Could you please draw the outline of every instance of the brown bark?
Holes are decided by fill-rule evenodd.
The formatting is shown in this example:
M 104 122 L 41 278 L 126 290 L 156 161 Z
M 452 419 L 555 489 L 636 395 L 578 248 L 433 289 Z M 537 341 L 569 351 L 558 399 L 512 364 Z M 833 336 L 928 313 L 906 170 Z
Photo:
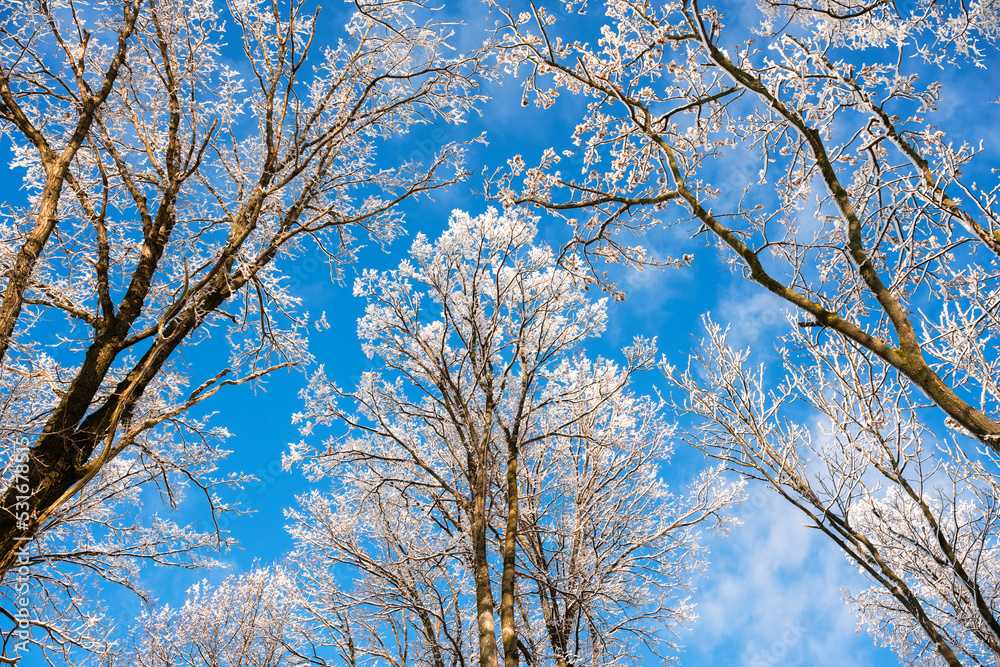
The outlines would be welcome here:
M 46 174 L 46 183 L 42 191 L 34 226 L 19 249 L 13 266 L 7 277 L 7 282 L 0 305 L 0 362 L 5 358 L 24 300 L 24 295 L 34 268 L 58 221 L 58 205 L 71 163 L 89 134 L 102 105 L 112 90 L 125 60 L 128 48 L 128 41 L 132 35 L 140 12 L 138 0 L 125 7 L 124 25 L 118 35 L 117 51 L 104 75 L 101 87 L 93 93 L 87 85 L 81 85 L 79 106 L 81 113 L 75 129 L 62 150 L 56 152 L 19 106 L 7 73 L 0 73 L 0 104 L 5 114 L 39 152 L 40 160 Z M 61 43 L 61 38 L 53 25 L 52 30 Z
M 126 337 L 141 313 L 157 267 L 166 247 L 174 222 L 173 211 L 175 191 L 165 196 L 152 223 L 138 263 L 116 317 L 95 338 L 76 377 L 63 397 L 29 454 L 28 484 L 32 491 L 30 523 L 26 526 L 18 526 L 14 510 L 17 500 L 16 489 L 10 487 L 0 502 L 0 578 L 15 563 L 17 550 L 43 527 L 50 511 L 74 485 L 95 472 L 88 463 L 100 444 L 112 434 L 117 425 L 114 416 L 133 406 L 176 349 L 203 320 L 250 280 L 257 271 L 274 257 L 276 246 L 263 253 L 256 264 L 233 275 L 228 258 L 249 234 L 249 229 L 224 252 L 205 282 L 199 283 L 198 295 L 181 296 L 172 319 L 164 318 L 162 331 L 155 337 L 151 346 L 100 407 L 89 414 L 94 398 L 117 356 L 126 346 Z M 296 212 L 292 211 L 286 216 L 285 225 L 294 224 Z M 252 215 L 246 227 L 255 226 L 256 217 Z
M 703 37 L 702 42 L 713 61 L 739 85 L 756 94 L 796 129 L 811 151 L 821 175 L 847 225 L 847 250 L 858 269 L 859 274 L 890 320 L 899 340 L 898 348 L 871 336 L 805 296 L 775 280 L 765 272 L 755 252 L 746 247 L 738 237 L 719 223 L 684 185 L 672 151 L 658 136 L 654 138 L 666 149 L 674 178 L 678 181 L 678 191 L 687 202 L 695 216 L 739 254 L 750 270 L 750 278 L 787 301 L 816 317 L 818 323 L 828 327 L 873 352 L 912 381 L 937 403 L 947 415 L 994 451 L 1000 454 L 1000 424 L 964 401 L 936 374 L 924 358 L 913 327 L 905 310 L 878 275 L 862 242 L 862 225 L 828 155 L 820 132 L 809 126 L 803 118 L 771 93 L 759 80 L 738 67 L 708 39 Z M 698 28 L 697 20 L 690 18 L 692 27 Z M 956 209 L 951 213 L 959 218 L 961 212 Z
M 19 249 L 13 266 L 7 276 L 7 282 L 0 305 L 0 362 L 5 358 L 21 309 L 29 280 L 36 264 L 57 222 L 57 209 L 65 173 L 64 169 L 48 177 L 42 193 L 39 208 L 34 226 Z
M 501 630 L 505 667 L 519 667 L 519 658 L 514 607 L 516 583 L 515 579 L 517 530 L 519 519 L 518 470 L 518 443 L 514 440 L 508 442 L 508 455 L 506 477 L 506 487 L 508 503 L 507 519 L 502 550 L 502 567 L 500 612 Z
M 926 634 L 938 653 L 949 667 L 962 667 L 961 662 L 947 640 L 941 633 L 938 627 L 927 614 L 920 600 L 913 592 L 904 579 L 898 576 L 882 558 L 877 549 L 862 535 L 843 523 L 841 529 L 856 544 L 863 545 L 870 557 L 871 563 L 861 555 L 854 556 L 854 560 L 865 569 L 891 593 L 915 619 Z M 823 530 L 844 548 L 844 543 L 837 535 L 817 522 Z M 844 549 L 849 554 L 854 553 L 852 549 Z
M 682 38 L 698 37 L 714 63 L 732 78 L 736 86 L 757 95 L 798 132 L 812 153 L 824 181 L 847 224 L 849 233 L 845 249 L 858 267 L 859 275 L 892 323 L 899 341 L 898 345 L 874 336 L 824 307 L 821 303 L 777 280 L 768 273 L 759 260 L 759 250 L 747 246 L 739 234 L 724 226 L 685 184 L 685 175 L 677 165 L 673 149 L 654 127 L 654 116 L 646 105 L 609 83 L 591 78 L 554 60 L 543 57 L 547 65 L 614 99 L 620 100 L 628 107 L 631 119 L 665 154 L 676 188 L 654 197 L 624 197 L 587 192 L 585 201 L 558 204 L 543 198 L 524 197 L 518 203 L 531 203 L 553 210 L 581 209 L 611 202 L 621 203 L 623 212 L 637 206 L 650 206 L 682 198 L 694 216 L 738 254 L 747 266 L 749 279 L 815 318 L 816 322 L 867 349 L 900 372 L 922 390 L 954 421 L 995 452 L 1000 453 L 1000 424 L 958 396 L 931 367 L 924 358 L 906 311 L 881 279 L 861 243 L 861 224 L 852 208 L 848 192 L 841 184 L 823 143 L 821 133 L 809 126 L 805 119 L 770 92 L 758 79 L 735 64 L 713 43 L 699 22 L 696 5 L 685 11 L 693 33 Z M 892 130 L 888 135 L 917 167 L 935 203 L 954 218 L 965 222 L 992 251 L 1000 252 L 995 238 L 978 224 L 936 185 L 924 159 Z M 698 103 L 707 103 L 732 91 L 728 89 Z
M 897 348 L 879 338 L 873 336 L 794 289 L 783 284 L 768 274 L 759 260 L 756 252 L 742 243 L 736 235 L 719 223 L 711 213 L 705 210 L 684 185 L 680 189 L 696 217 L 741 255 L 750 270 L 750 279 L 766 288 L 771 292 L 813 316 L 818 324 L 831 329 L 867 349 L 898 370 L 926 393 L 949 417 L 994 451 L 1000 453 L 1000 425 L 985 414 L 961 399 L 931 368 L 916 345 L 909 341 Z
M 470 525 L 473 548 L 473 566 L 476 591 L 477 621 L 479 637 L 480 667 L 498 667 L 498 647 L 496 642 L 494 613 L 495 605 L 492 592 L 487 555 L 487 536 L 485 483 L 479 488 L 484 492 L 476 492 L 473 501 L 473 509 Z M 480 465 L 479 476 L 485 478 L 486 474 L 485 465 Z
M 555 660 L 556 667 L 573 667 L 573 663 L 568 660 L 566 634 L 563 630 L 563 624 L 559 616 L 558 599 L 553 591 L 549 587 L 538 581 L 538 597 L 543 619 Z M 537 570 L 541 572 L 547 572 L 549 567 L 545 557 L 543 544 L 536 531 L 530 531 L 527 540 L 530 546 L 531 557 Z
M 949 667 L 962 667 L 962 663 L 937 625 L 928 615 L 921 600 L 909 586 L 905 578 L 898 575 L 883 557 L 878 548 L 867 537 L 852 526 L 847 518 L 828 511 L 827 506 L 814 495 L 805 494 L 799 497 L 790 494 L 784 482 L 766 473 L 764 477 L 782 497 L 800 510 L 812 520 L 813 526 L 823 532 L 852 560 L 899 603 L 924 632 L 937 652 Z M 796 482 L 793 487 L 806 488 Z M 818 510 L 817 514 L 809 505 Z
M 142 209 L 145 236 L 139 259 L 116 315 L 98 331 L 76 376 L 51 416 L 29 454 L 28 483 L 32 493 L 30 522 L 19 526 L 14 512 L 17 496 L 10 488 L 0 502 L 0 577 L 14 563 L 16 549 L 39 530 L 60 498 L 88 475 L 87 464 L 97 447 L 116 426 L 113 415 L 135 404 L 148 384 L 187 334 L 200 321 L 193 312 L 186 318 L 173 322 L 155 342 L 99 410 L 86 415 L 119 353 L 124 350 L 127 336 L 141 314 L 176 221 L 174 206 L 181 182 L 173 180 L 164 185 L 163 196 L 155 215 L 151 217 Z M 171 135 L 167 158 L 172 161 L 179 151 L 176 136 L 180 113 L 172 112 Z M 16 322 L 16 312 L 10 323 Z M 21 300 L 15 299 L 18 309 Z

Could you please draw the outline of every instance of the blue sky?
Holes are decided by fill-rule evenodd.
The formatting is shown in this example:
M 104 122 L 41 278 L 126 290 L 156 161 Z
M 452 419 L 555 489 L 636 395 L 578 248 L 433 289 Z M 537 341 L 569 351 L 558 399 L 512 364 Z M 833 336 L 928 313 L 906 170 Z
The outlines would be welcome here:
M 681 665 L 787 666 L 894 665 L 898 663 L 889 651 L 876 649 L 867 634 L 855 634 L 855 620 L 841 599 L 841 586 L 863 583 L 834 545 L 815 531 L 801 527 L 803 520 L 793 509 L 761 488 L 751 488 L 749 500 L 735 511 L 744 523 L 724 539 L 707 538 L 712 564 L 695 594 L 700 620 L 680 634 L 686 649 Z M 248 569 L 255 561 L 267 563 L 277 560 L 293 545 L 285 533 L 282 513 L 309 484 L 296 473 L 280 472 L 280 458 L 288 443 L 299 438 L 289 416 L 300 407 L 295 395 L 305 382 L 300 373 L 284 372 L 271 378 L 262 390 L 235 388 L 213 406 L 219 413 L 217 421 L 233 431 L 229 467 L 255 474 L 262 482 L 247 487 L 245 500 L 255 514 L 231 520 L 230 527 L 242 546 L 225 557 L 232 569 L 208 574 L 157 570 L 149 581 L 169 601 L 178 602 L 184 589 L 204 576 L 218 580 L 230 573 Z M 614 357 L 634 334 L 657 335 L 662 352 L 682 363 L 685 352 L 695 345 L 706 303 L 720 320 L 733 322 L 741 332 L 741 344 L 765 347 L 784 321 L 773 298 L 725 275 L 710 251 L 698 252 L 692 268 L 632 275 L 623 280 L 629 295 L 624 303 L 611 305 L 607 334 L 587 347 L 590 354 Z M 368 366 L 353 330 L 365 302 L 351 297 L 349 286 L 332 286 L 322 282 L 308 288 L 310 312 L 325 310 L 332 327 L 313 338 L 313 350 L 331 378 L 349 387 Z M 673 463 L 665 469 L 665 477 L 679 489 L 704 465 L 702 455 L 678 443 Z M 431 235 L 445 225 L 451 205 L 421 205 L 419 229 Z M 649 391 L 664 384 L 656 373 L 648 373 L 638 381 Z M 470 210 L 480 212 L 487 204 L 470 197 L 465 200 Z M 405 250 L 409 242 L 403 239 L 391 249 L 394 257 Z M 373 255 L 370 262 L 380 264 L 389 259 Z
M 681 665 L 786 666 L 893 665 L 898 663 L 888 650 L 875 648 L 867 634 L 856 632 L 855 620 L 842 600 L 841 587 L 857 588 L 865 583 L 834 545 L 817 532 L 803 527 L 797 511 L 759 487 L 750 487 L 750 499 L 737 511 L 744 523 L 723 540 L 710 539 L 712 565 L 694 596 L 700 619 L 680 635 L 686 648 Z M 661 350 L 680 366 L 699 335 L 701 315 L 710 310 L 717 321 L 733 325 L 742 345 L 752 347 L 766 363 L 772 339 L 785 325 L 781 304 L 760 289 L 728 274 L 715 254 L 680 230 L 663 229 L 649 236 L 648 245 L 676 257 L 688 251 L 696 256 L 690 269 L 617 273 L 628 299 L 611 305 L 608 332 L 588 347 L 589 354 L 613 357 L 635 334 L 658 337 Z M 162 569 L 147 570 L 146 581 L 163 602 L 178 603 L 187 587 L 203 577 L 216 580 L 259 563 L 276 562 L 291 547 L 282 513 L 309 485 L 300 475 L 281 471 L 281 455 L 298 436 L 290 417 L 300 407 L 296 394 L 305 383 L 302 372 L 282 370 L 255 389 L 246 386 L 226 389 L 207 406 L 218 413 L 214 421 L 234 433 L 228 448 L 234 450 L 222 470 L 251 472 L 261 481 L 248 486 L 240 500 L 254 512 L 228 523 L 241 547 L 222 556 L 229 566 L 227 571 L 193 572 Z M 331 329 L 314 332 L 310 346 L 330 377 L 348 387 L 370 363 L 361 352 L 354 328 L 365 304 L 350 295 L 356 269 L 395 266 L 418 230 L 433 238 L 443 229 L 453 208 L 481 214 L 490 203 L 471 193 L 482 188 L 478 176 L 470 182 L 405 205 L 409 237 L 397 241 L 386 254 L 376 247 L 365 248 L 343 284 L 330 284 L 325 268 L 307 256 L 285 267 L 297 279 L 304 308 L 316 316 L 325 310 Z M 468 163 L 477 170 L 499 166 L 517 152 L 530 164 L 550 144 L 565 147 L 582 101 L 562 98 L 548 113 L 520 105 L 520 91 L 513 85 L 489 91 L 494 99 L 483 107 L 483 118 L 448 131 L 449 137 L 473 137 L 486 130 L 489 146 L 473 146 Z M 983 140 L 988 155 L 996 155 L 999 142 L 994 107 L 986 107 L 964 85 L 975 80 L 978 92 L 1000 90 L 995 70 L 979 70 L 944 80 L 947 102 L 936 117 L 942 125 L 965 134 L 954 139 Z M 703 465 L 701 456 L 678 443 L 674 461 L 664 474 L 679 488 Z M 184 352 L 197 365 L 206 364 L 205 376 L 213 375 L 220 350 L 211 343 Z M 540 237 L 558 245 L 566 227 L 543 216 Z M 118 595 L 111 595 L 112 613 L 126 620 L 134 617 L 138 607 Z M 4 199 L 16 199 L 20 173 L 7 173 L 2 184 Z M 665 383 L 652 372 L 639 380 L 645 392 Z M 482 11 L 480 3 L 464 5 L 469 17 Z M 42 664 L 38 658 L 28 656 L 26 667 Z M 193 502 L 181 510 L 198 512 Z

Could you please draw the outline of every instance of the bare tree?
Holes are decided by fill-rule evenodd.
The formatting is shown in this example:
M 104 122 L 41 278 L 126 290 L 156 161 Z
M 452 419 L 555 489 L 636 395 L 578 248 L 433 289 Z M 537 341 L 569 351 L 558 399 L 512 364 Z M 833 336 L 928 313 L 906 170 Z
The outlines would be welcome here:
M 397 203 L 464 177 L 462 142 L 449 143 L 420 161 L 383 162 L 379 147 L 416 125 L 460 121 L 476 102 L 480 54 L 457 54 L 446 44 L 453 31 L 416 2 L 359 2 L 339 42 L 323 44 L 317 14 L 301 1 L 283 4 L 234 1 L 221 13 L 205 0 L 79 4 L 71 0 L 38 3 L 6 2 L 0 34 L 0 132 L 24 172 L 25 203 L 7 202 L 0 244 L 3 296 L 0 305 L 0 369 L 4 482 L 0 503 L 0 571 L 9 581 L 13 567 L 29 567 L 39 583 L 66 583 L 66 576 L 37 570 L 72 565 L 128 579 L 131 558 L 198 562 L 185 552 L 227 539 L 210 521 L 227 507 L 217 487 L 242 481 L 213 479 L 223 433 L 188 412 L 227 385 L 247 382 L 308 357 L 304 328 L 309 324 L 283 270 L 288 261 L 309 252 L 329 262 L 331 274 L 353 258 L 356 235 L 366 233 L 382 244 L 401 230 Z M 156 483 L 169 506 L 190 486 L 206 497 L 211 514 L 208 532 L 160 523 L 130 532 L 124 520 L 141 484 Z M 210 371 L 186 367 L 177 352 L 212 338 L 226 342 L 225 362 Z M 39 641 L 52 642 L 53 628 Z
M 580 415 L 571 428 L 535 444 L 526 454 L 521 560 L 524 597 L 534 587 L 531 603 L 522 602 L 521 611 L 535 664 L 551 663 L 560 667 L 639 663 L 637 646 L 666 662 L 677 657 L 680 647 L 671 634 L 674 628 L 692 622 L 694 607 L 687 601 L 692 591 L 692 579 L 708 565 L 697 532 L 709 527 L 725 531 L 732 520 L 725 515 L 729 506 L 742 498 L 742 484 L 728 485 L 720 478 L 721 468 L 706 469 L 684 497 L 672 494 L 663 480 L 662 469 L 673 453 L 674 427 L 664 420 L 662 403 L 639 395 L 621 391 L 599 408 L 588 400 L 562 406 L 549 419 L 569 421 L 563 410 Z
M 347 492 L 334 497 L 316 491 L 300 498 L 300 506 L 289 512 L 296 549 L 292 555 L 301 589 L 309 592 L 303 599 L 304 612 L 319 630 L 313 642 L 331 649 L 343 665 L 415 665 L 437 667 L 474 665 L 479 653 L 477 623 L 474 600 L 475 586 L 468 563 L 468 552 L 454 527 L 442 528 L 410 494 L 400 493 L 391 482 L 379 486 L 345 485 Z
M 200 667 L 206 665 L 221 667 L 281 667 L 310 664 L 309 659 L 297 651 L 303 644 L 305 624 L 301 616 L 298 591 L 293 578 L 285 567 L 258 568 L 239 576 L 231 576 L 214 587 L 204 580 L 190 588 L 182 606 L 176 609 L 166 606 L 144 617 L 133 631 L 131 649 L 116 651 L 111 657 L 111 665 L 136 665 L 140 667 Z
M 496 194 L 508 202 L 532 203 L 567 216 L 578 214 L 575 244 L 596 256 L 638 265 L 650 262 L 642 246 L 625 246 L 616 229 L 644 230 L 661 223 L 657 214 L 675 204 L 704 231 L 736 269 L 804 314 L 803 325 L 828 329 L 896 369 L 934 400 L 956 425 L 999 452 L 1000 425 L 995 417 L 995 360 L 972 349 L 940 344 L 950 336 L 981 342 L 997 324 L 993 266 L 1000 254 L 1000 221 L 994 208 L 996 186 L 982 188 L 961 176 L 979 150 L 966 143 L 955 146 L 926 121 L 940 100 L 941 86 L 934 81 L 920 88 L 918 74 L 906 72 L 910 54 L 941 61 L 983 58 L 981 48 L 992 49 L 997 23 L 997 3 L 983 1 L 964 11 L 957 3 L 923 3 L 906 15 L 890 3 L 764 3 L 758 33 L 768 48 L 762 51 L 753 38 L 726 48 L 721 12 L 694 2 L 641 5 L 611 2 L 607 10 L 611 24 L 600 42 L 556 32 L 562 24 L 542 9 L 518 15 L 505 11 L 506 64 L 530 70 L 524 85 L 542 107 L 552 105 L 561 89 L 589 97 L 588 111 L 573 136 L 581 172 L 563 175 L 557 166 L 565 156 L 549 149 L 538 166 L 528 169 L 520 155 L 511 160 L 511 169 L 494 183 Z M 712 169 L 716 159 L 731 159 L 745 150 L 752 161 L 756 185 Z M 803 229 L 799 220 L 804 207 L 812 207 L 818 229 Z M 891 41 L 899 57 L 874 52 Z M 951 263 L 957 255 L 970 269 Z
M 318 372 L 303 395 L 308 409 L 297 417 L 307 437 L 319 424 L 346 421 L 350 429 L 319 444 L 294 446 L 287 463 L 302 462 L 310 477 L 334 479 L 333 495 L 315 493 L 300 498 L 301 508 L 291 513 L 301 561 L 321 572 L 310 579 L 330 591 L 328 600 L 356 599 L 358 614 L 346 622 L 353 628 L 375 618 L 394 618 L 355 649 L 383 659 L 390 643 L 429 665 L 466 664 L 475 645 L 480 665 L 599 664 L 634 657 L 636 636 L 655 645 L 665 628 L 689 618 L 689 609 L 671 593 L 689 587 L 689 569 L 700 565 L 694 524 L 716 517 L 740 492 L 708 474 L 696 485 L 694 505 L 670 497 L 657 476 L 671 430 L 653 400 L 633 398 L 626 389 L 632 374 L 655 363 L 654 344 L 641 338 L 625 351 L 625 365 L 582 357 L 582 344 L 605 328 L 605 301 L 589 301 L 582 281 L 556 266 L 552 251 L 531 244 L 536 231 L 530 218 L 492 211 L 475 219 L 456 211 L 446 232 L 434 243 L 419 235 L 407 259 L 393 272 L 366 271 L 354 291 L 370 301 L 358 330 L 366 353 L 379 359 L 382 370 L 365 373 L 356 391 L 346 392 Z M 360 576 L 357 590 L 341 590 L 326 568 L 348 563 Z M 501 643 L 496 642 L 496 615 L 500 615 Z M 401 633 L 413 626 L 413 644 Z M 499 581 L 499 606 L 493 592 Z
M 680 406 L 694 418 L 688 436 L 732 468 L 764 482 L 808 515 L 873 582 L 873 588 L 850 598 L 863 624 L 907 660 L 956 665 L 997 661 L 993 565 L 1000 419 L 997 352 L 1000 240 L 996 178 L 977 159 L 982 148 L 952 139 L 932 124 L 944 94 L 935 72 L 994 62 L 1000 17 L 997 2 L 825 2 L 764 0 L 752 36 L 725 25 L 722 10 L 701 2 L 606 3 L 605 26 L 584 16 L 588 3 L 570 2 L 562 13 L 533 4 L 522 11 L 499 6 L 506 65 L 524 72 L 525 98 L 547 108 L 563 93 L 583 94 L 589 103 L 565 151 L 550 149 L 530 168 L 519 155 L 491 178 L 492 193 L 507 202 L 537 205 L 569 220 L 577 232 L 570 246 L 589 256 L 640 266 L 658 262 L 631 239 L 660 224 L 681 224 L 716 248 L 733 271 L 782 299 L 793 311 L 791 332 L 779 351 L 785 380 L 748 368 L 747 353 L 731 349 L 714 324 L 689 373 L 670 372 L 688 398 Z M 942 423 L 953 432 L 949 440 L 932 434 Z M 574 270 L 600 271 L 599 266 L 566 262 Z
M 849 602 L 877 641 L 888 646 L 910 664 L 988 664 L 1000 657 L 1000 620 L 996 568 L 1000 556 L 997 459 L 989 450 L 971 459 L 956 444 L 937 441 L 926 425 L 928 406 L 914 400 L 909 387 L 901 385 L 891 369 L 872 363 L 859 351 L 836 338 L 820 343 L 795 331 L 781 355 L 785 377 L 770 390 L 764 367 L 748 367 L 748 352 L 736 350 L 727 344 L 726 332 L 710 321 L 707 340 L 686 372 L 670 371 L 671 377 L 686 394 L 687 402 L 675 408 L 698 417 L 685 438 L 750 478 L 761 480 L 808 516 L 810 524 L 830 537 L 873 584 L 873 588 L 851 595 Z

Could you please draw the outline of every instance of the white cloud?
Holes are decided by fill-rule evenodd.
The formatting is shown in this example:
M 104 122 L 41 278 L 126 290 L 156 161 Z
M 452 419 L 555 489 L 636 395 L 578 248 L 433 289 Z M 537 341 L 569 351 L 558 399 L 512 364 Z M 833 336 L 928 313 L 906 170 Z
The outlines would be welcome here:
M 831 667 L 852 664 L 877 664 L 880 657 L 888 664 L 896 663 L 888 652 L 875 650 L 868 635 L 855 633 L 856 622 L 842 599 L 841 586 L 861 584 L 860 577 L 836 548 L 819 533 L 802 526 L 803 517 L 790 505 L 760 487 L 741 509 L 744 525 L 734 530 L 729 538 L 716 544 L 707 581 L 696 597 L 699 618 L 692 630 L 682 665 L 724 664 L 742 667 L 796 666 Z
M 743 281 L 735 284 L 719 301 L 714 311 L 715 315 L 714 319 L 719 325 L 730 325 L 729 344 L 737 348 L 751 347 L 755 351 L 771 350 L 773 339 L 788 327 L 787 313 L 792 307 L 778 297 L 757 285 Z

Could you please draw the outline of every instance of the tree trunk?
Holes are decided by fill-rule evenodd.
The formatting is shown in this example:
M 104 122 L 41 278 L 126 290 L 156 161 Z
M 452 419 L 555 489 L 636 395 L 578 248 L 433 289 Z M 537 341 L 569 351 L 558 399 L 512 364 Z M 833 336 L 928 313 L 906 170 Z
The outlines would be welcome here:
M 57 209 L 63 183 L 63 172 L 48 178 L 42 194 L 40 206 L 35 225 L 18 251 L 14 265 L 7 276 L 7 283 L 0 305 L 0 362 L 4 359 L 15 329 L 23 303 L 24 294 L 35 266 L 57 222 Z
M 508 441 L 508 456 L 506 476 L 508 507 L 506 528 L 502 548 L 502 569 L 500 615 L 505 667 L 518 667 L 519 661 L 515 623 L 514 601 L 515 597 L 516 540 L 519 517 L 518 474 L 518 445 L 516 441 Z
M 495 603 L 492 594 L 487 552 L 486 497 L 487 467 L 484 460 L 480 460 L 479 465 L 474 467 L 477 484 L 473 491 L 473 508 L 470 526 L 473 548 L 473 566 L 476 591 L 477 619 L 479 635 L 480 667 L 498 667 L 498 648 L 496 640 L 494 614 Z

